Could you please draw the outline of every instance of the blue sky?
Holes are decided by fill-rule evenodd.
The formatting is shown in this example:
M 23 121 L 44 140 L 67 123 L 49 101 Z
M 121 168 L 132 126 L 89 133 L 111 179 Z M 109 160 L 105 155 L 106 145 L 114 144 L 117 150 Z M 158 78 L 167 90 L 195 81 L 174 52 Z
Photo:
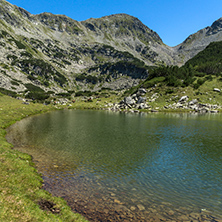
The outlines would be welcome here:
M 194 33 L 201 29 L 211 25 L 216 20 L 222 17 L 222 0 L 45 0 L 9 0 L 9 2 L 25 9 L 33 14 L 38 14 L 44 12 L 50 12 L 54 14 L 64 14 L 78 21 L 82 21 L 91 18 L 99 18 L 103 16 L 119 13 L 125 13 L 136 17 L 151 29 L 157 32 L 160 36 L 165 44 L 172 46 L 182 43 L 189 35 Z

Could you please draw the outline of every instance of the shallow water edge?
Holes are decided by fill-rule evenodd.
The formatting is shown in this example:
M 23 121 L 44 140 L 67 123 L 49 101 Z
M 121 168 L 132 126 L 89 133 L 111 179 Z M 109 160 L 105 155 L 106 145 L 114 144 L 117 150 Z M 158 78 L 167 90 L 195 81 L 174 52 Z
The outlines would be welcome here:
M 132 199 L 130 204 L 125 202 L 120 199 L 120 195 L 117 190 L 109 189 L 102 190 L 103 185 L 100 188 L 101 190 L 94 193 L 88 190 L 88 186 L 91 184 L 98 183 L 98 181 L 89 180 L 92 178 L 84 176 L 78 175 L 74 181 L 72 181 L 71 185 L 68 182 L 67 175 L 72 172 L 66 172 L 61 174 L 62 168 L 58 163 L 53 163 L 47 167 L 46 163 L 42 163 L 34 157 L 34 161 L 39 171 L 43 174 L 44 184 L 44 189 L 52 193 L 57 196 L 60 196 L 67 200 L 72 209 L 84 215 L 88 215 L 87 218 L 94 221 L 157 221 L 159 220 L 170 221 L 174 220 L 179 221 L 191 221 L 195 220 L 200 221 L 217 221 L 216 217 L 213 216 L 204 208 L 198 211 L 192 212 L 192 208 L 186 208 L 180 207 L 177 209 L 172 210 L 172 204 L 163 201 L 157 204 L 150 202 L 149 206 L 145 206 L 141 200 L 140 204 Z M 18 145 L 17 148 L 23 152 L 28 147 Z M 70 185 L 72 186 L 71 192 L 65 193 L 64 190 L 68 190 Z M 53 168 L 54 173 L 50 172 L 50 168 Z M 107 190 L 109 195 L 104 195 Z M 84 190 L 85 194 L 83 195 Z

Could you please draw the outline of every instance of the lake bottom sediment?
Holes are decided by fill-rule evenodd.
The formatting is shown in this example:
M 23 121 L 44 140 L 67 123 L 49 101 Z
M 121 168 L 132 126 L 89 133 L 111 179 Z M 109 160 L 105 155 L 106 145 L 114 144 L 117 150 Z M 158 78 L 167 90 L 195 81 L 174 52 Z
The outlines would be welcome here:
M 67 185 L 65 181 L 60 181 L 59 178 L 55 179 L 44 178 L 44 184 L 43 189 L 47 190 L 54 195 L 64 198 L 73 211 L 82 215 L 90 221 L 101 221 L 105 222 L 114 221 L 139 221 L 144 222 L 155 221 L 159 222 L 160 221 L 184 221 L 217 222 L 221 222 L 222 220 L 220 216 L 212 214 L 205 209 L 195 210 L 191 207 L 179 207 L 177 208 L 171 204 L 167 202 L 163 202 L 158 205 L 152 202 L 148 204 L 142 200 L 139 203 L 137 199 L 132 199 L 127 203 L 122 201 L 122 198 L 119 196 L 114 188 L 107 190 L 105 193 L 97 191 L 95 194 L 91 190 L 90 185 L 85 185 L 81 182 L 82 183 L 76 183 L 71 185 Z

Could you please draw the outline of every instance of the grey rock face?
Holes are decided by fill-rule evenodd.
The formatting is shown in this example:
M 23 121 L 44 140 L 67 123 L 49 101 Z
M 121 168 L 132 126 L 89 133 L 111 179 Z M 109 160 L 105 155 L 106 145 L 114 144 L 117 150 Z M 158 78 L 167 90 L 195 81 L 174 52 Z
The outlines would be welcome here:
M 80 89 L 83 90 L 109 88 L 116 90 L 127 89 L 134 86 L 149 75 L 147 66 L 151 66 L 159 64 L 163 62 L 168 65 L 182 65 L 189 59 L 205 48 L 210 42 L 222 40 L 222 18 L 217 20 L 210 26 L 188 37 L 184 42 L 177 46 L 172 48 L 164 44 L 158 34 L 149 28 L 136 18 L 132 16 L 124 14 L 111 15 L 96 19 L 89 19 L 85 21 L 79 22 L 63 15 L 54 15 L 50 13 L 44 13 L 37 15 L 33 15 L 25 10 L 11 4 L 3 0 L 0 3 L 0 18 L 2 22 L 0 25 L 0 62 L 2 65 L 0 68 L 1 87 L 17 92 L 26 90 L 24 84 L 32 84 L 39 87 L 45 91 L 52 91 L 58 93 Z M 146 90 L 141 88 L 137 93 L 137 97 L 142 96 L 146 93 Z M 12 80 L 19 82 L 16 86 L 11 83 Z
M 54 15 L 50 13 L 44 13 L 37 15 L 33 15 L 25 10 L 11 4 L 5 1 L 0 1 L 0 11 L 2 23 L 0 25 L 0 62 L 10 68 L 11 66 L 16 67 L 16 75 L 6 72 L 10 82 L 10 77 L 19 80 L 18 75 L 23 78 L 26 83 L 31 83 L 38 86 L 43 89 L 54 90 L 57 92 L 65 92 L 64 88 L 71 90 L 79 89 L 86 90 L 90 88 L 94 85 L 97 90 L 103 87 L 117 90 L 122 89 L 127 89 L 138 83 L 140 79 L 144 79 L 149 75 L 145 65 L 152 65 L 166 57 L 168 61 L 172 61 L 172 56 L 173 50 L 169 47 L 165 46 L 158 34 L 151 30 L 135 17 L 124 14 L 120 14 L 108 16 L 97 19 L 89 19 L 83 22 L 79 22 L 62 15 Z M 21 91 L 22 86 L 14 91 Z M 10 90 L 10 84 L 6 87 Z M 1 71 L 0 76 L 4 76 Z M 36 81 L 38 78 L 38 85 Z
M 184 96 L 180 98 L 178 102 L 178 103 L 182 103 L 186 102 L 189 98 L 188 96 Z
M 145 103 L 146 101 L 146 97 L 139 97 L 137 101 L 137 104 Z
M 175 47 L 173 48 L 176 52 L 176 54 L 180 54 L 181 57 L 183 57 L 183 60 L 177 60 L 181 65 L 196 55 L 201 51 L 205 49 L 211 42 L 222 41 L 222 18 L 220 18 L 212 24 L 212 25 L 202 29 L 195 33 L 191 35 L 182 43 Z
M 132 105 L 135 104 L 135 100 L 133 99 L 131 98 L 133 97 L 125 97 L 124 99 L 124 103 L 128 105 Z

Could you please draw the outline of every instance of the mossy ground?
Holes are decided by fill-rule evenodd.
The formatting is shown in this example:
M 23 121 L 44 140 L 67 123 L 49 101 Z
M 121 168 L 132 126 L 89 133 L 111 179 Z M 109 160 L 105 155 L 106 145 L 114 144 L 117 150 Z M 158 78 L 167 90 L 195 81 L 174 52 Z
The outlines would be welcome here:
M 56 108 L 50 106 L 46 106 L 39 104 L 34 104 L 26 105 L 21 103 L 23 102 L 0 94 L 0 220 L 5 222 L 10 221 L 30 221 L 34 222 L 45 221 L 87 221 L 80 215 L 73 213 L 64 200 L 60 198 L 54 197 L 42 189 L 41 188 L 43 182 L 41 177 L 37 172 L 33 165 L 31 157 L 28 155 L 12 149 L 12 145 L 7 142 L 5 138 L 6 133 L 5 128 L 17 121 L 29 115 L 51 111 Z M 52 213 L 50 210 L 41 210 L 38 203 L 43 200 L 55 203 L 56 213 Z

